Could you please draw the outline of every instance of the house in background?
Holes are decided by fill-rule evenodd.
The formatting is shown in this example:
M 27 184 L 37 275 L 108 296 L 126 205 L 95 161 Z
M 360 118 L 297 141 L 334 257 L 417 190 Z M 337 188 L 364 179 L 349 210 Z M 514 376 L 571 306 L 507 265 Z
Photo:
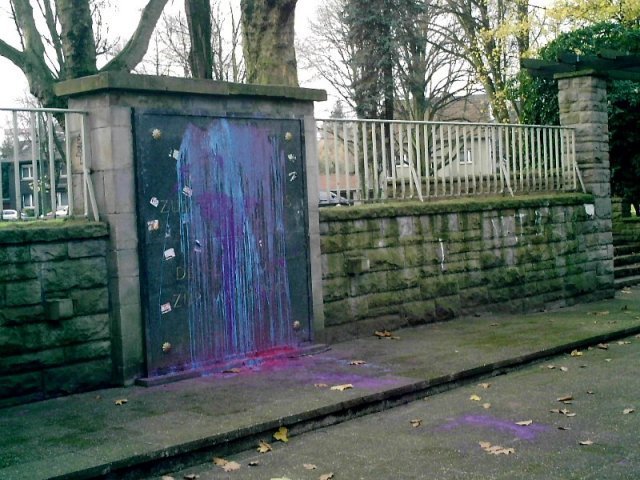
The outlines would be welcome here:
M 37 152 L 35 162 L 33 161 L 32 142 L 27 140 L 18 141 L 19 191 L 16 193 L 14 151 L 13 147 L 9 148 L 3 148 L 0 157 L 0 174 L 2 183 L 3 201 L 3 209 L 12 209 L 25 212 L 30 216 L 34 216 L 36 201 L 34 187 L 34 183 L 38 177 L 40 214 L 45 214 L 53 210 L 51 196 L 52 183 L 50 180 L 49 161 L 48 155 L 43 155 Z M 54 154 L 54 181 L 55 207 L 68 206 L 68 195 L 66 163 L 59 153 Z

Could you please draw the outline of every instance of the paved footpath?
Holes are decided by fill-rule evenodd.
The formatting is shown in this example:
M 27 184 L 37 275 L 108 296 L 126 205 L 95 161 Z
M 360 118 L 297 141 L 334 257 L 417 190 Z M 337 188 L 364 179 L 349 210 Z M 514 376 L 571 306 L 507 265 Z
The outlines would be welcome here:
M 640 378 L 637 367 L 640 363 L 640 338 L 633 336 L 626 339 L 561 355 L 507 374 L 467 385 L 402 406 L 296 436 L 286 443 L 264 436 L 272 450 L 261 454 L 254 448 L 223 459 L 237 464 L 238 470 L 227 473 L 209 459 L 205 464 L 168 474 L 177 480 L 198 474 L 200 480 L 267 480 L 271 479 L 314 480 L 331 473 L 334 480 L 362 480 L 385 479 L 412 480 L 540 480 L 557 479 L 624 480 L 640 478 Z
M 142 478 L 255 448 L 260 439 L 267 439 L 282 426 L 287 426 L 292 443 L 298 435 L 365 414 L 379 411 L 462 385 L 488 381 L 482 379 L 531 362 L 603 342 L 611 342 L 640 333 L 640 288 L 618 292 L 615 299 L 530 315 L 501 315 L 463 318 L 394 332 L 398 339 L 379 339 L 373 336 L 333 345 L 326 351 L 310 356 L 273 361 L 241 368 L 238 373 L 221 373 L 154 387 L 113 388 L 0 410 L 0 479 Z M 329 387 L 347 384 L 354 386 L 341 392 Z M 353 366 L 354 359 L 367 363 Z

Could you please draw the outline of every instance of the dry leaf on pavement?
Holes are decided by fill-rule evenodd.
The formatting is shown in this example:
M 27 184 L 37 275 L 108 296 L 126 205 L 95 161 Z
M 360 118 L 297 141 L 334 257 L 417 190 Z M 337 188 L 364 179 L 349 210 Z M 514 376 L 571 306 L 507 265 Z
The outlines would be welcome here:
M 607 350 L 609 347 L 610 346 L 606 343 L 599 343 L 597 346 L 598 349 Z
M 567 372 L 569 370 L 568 367 L 563 366 L 559 368 L 561 369 L 560 370 L 564 372 Z
M 521 426 L 530 426 L 533 422 L 533 420 L 527 420 L 523 421 L 520 421 L 515 423 L 516 425 Z
M 224 370 L 223 371 L 222 373 L 229 373 L 236 374 L 241 372 L 240 368 L 233 368 Z
M 228 461 L 224 459 L 219 457 L 214 457 L 213 461 L 215 465 L 221 468 L 226 472 L 230 472 L 239 470 L 242 466 L 240 464 L 234 461 Z
M 324 474 L 319 477 L 319 480 L 330 480 L 334 478 L 334 474 L 332 473 L 326 473 L 328 474 Z
M 175 478 L 171 476 L 166 475 L 161 477 L 161 480 L 175 480 Z
M 392 333 L 385 329 L 386 330 L 379 331 L 375 331 L 374 334 L 376 336 L 379 338 L 387 338 L 392 336 Z
M 128 401 L 127 399 L 116 399 L 114 403 L 115 405 L 120 406 L 124 405 L 129 402 Z
M 285 427 L 280 427 L 278 431 L 277 432 L 273 434 L 273 438 L 277 440 L 281 441 L 285 443 L 289 441 L 288 436 L 288 429 Z
M 493 455 L 507 455 L 515 453 L 515 448 L 506 448 L 499 445 L 493 445 L 488 442 L 479 442 L 480 447 L 486 452 Z
M 629 341 L 618 341 L 617 344 L 620 345 L 628 345 L 632 343 Z
M 634 408 L 627 408 L 623 410 L 623 414 L 626 415 L 630 414 L 636 411 L 635 410 Z
M 604 316 L 609 315 L 609 311 L 597 311 L 595 312 L 589 312 L 589 314 L 596 316 Z
M 196 474 L 186 474 L 182 477 L 186 480 L 195 480 L 199 478 L 200 478 L 200 476 Z
M 251 467 L 255 467 L 260 465 L 260 463 L 261 462 L 253 460 L 255 461 L 249 461 L 247 465 Z
M 594 442 L 590 440 L 586 440 L 582 441 L 578 441 L 579 445 L 587 446 L 588 445 L 593 445 Z
M 341 384 L 343 385 L 339 385 L 333 386 L 332 385 L 331 390 L 340 391 L 344 391 L 348 389 L 352 389 L 354 385 L 350 384 Z
M 413 419 L 409 421 L 412 427 L 416 428 L 421 426 L 423 421 L 422 419 Z
M 576 349 L 572 351 L 571 351 L 570 355 L 573 357 L 576 357 L 584 355 L 582 354 L 584 353 Z
M 367 364 L 366 363 L 366 361 L 360 360 L 354 360 L 350 362 L 349 365 L 358 366 Z
M 490 409 L 491 407 L 491 403 L 483 403 L 482 406 L 485 409 Z
M 313 464 L 304 463 L 303 466 L 306 470 L 313 470 L 317 469 L 317 466 Z
M 328 388 L 329 385 L 325 383 L 316 383 L 315 382 L 314 387 L 321 388 Z
M 488 389 L 492 386 L 491 385 L 490 383 L 482 383 L 478 384 L 478 386 L 484 389 Z
M 481 397 L 475 394 L 473 394 L 468 398 L 472 401 L 480 401 L 481 399 Z
M 573 398 L 573 397 L 570 393 L 569 395 L 565 395 L 557 398 L 557 401 L 562 402 L 568 402 L 574 399 Z
M 270 451 L 272 451 L 272 449 L 271 445 L 266 442 L 262 440 L 260 440 L 259 445 L 256 450 L 260 453 L 266 453 Z

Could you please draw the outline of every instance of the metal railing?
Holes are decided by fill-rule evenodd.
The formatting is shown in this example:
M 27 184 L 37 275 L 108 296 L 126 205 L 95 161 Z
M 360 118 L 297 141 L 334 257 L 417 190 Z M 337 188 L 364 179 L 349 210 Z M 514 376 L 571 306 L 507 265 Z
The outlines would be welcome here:
M 575 158 L 575 131 L 564 127 L 509 124 L 359 120 L 339 119 L 316 119 L 319 163 L 319 186 L 321 198 L 328 198 L 330 203 L 374 202 L 390 199 L 415 199 L 424 200 L 429 198 L 509 193 L 550 192 L 584 190 Z
M 0 195 L 3 205 L 0 220 L 34 220 L 64 217 L 80 214 L 98 220 L 98 212 L 89 172 L 89 151 L 87 140 L 86 124 L 87 112 L 76 110 L 41 108 L 0 108 L 4 129 L 4 140 L 0 154 Z M 83 206 L 75 205 L 76 198 L 80 198 Z

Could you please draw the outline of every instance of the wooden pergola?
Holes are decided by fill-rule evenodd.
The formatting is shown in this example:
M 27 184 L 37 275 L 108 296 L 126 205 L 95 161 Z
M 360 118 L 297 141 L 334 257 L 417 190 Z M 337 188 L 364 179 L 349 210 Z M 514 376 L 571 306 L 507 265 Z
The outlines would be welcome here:
M 569 74 L 575 72 L 589 72 L 613 80 L 628 80 L 640 82 L 640 56 L 624 54 L 618 51 L 608 50 L 603 50 L 594 55 L 581 55 L 574 53 L 564 53 L 558 56 L 557 61 L 552 61 L 536 59 L 521 59 L 521 67 L 528 70 L 532 76 L 547 78 L 553 78 L 557 74 Z

